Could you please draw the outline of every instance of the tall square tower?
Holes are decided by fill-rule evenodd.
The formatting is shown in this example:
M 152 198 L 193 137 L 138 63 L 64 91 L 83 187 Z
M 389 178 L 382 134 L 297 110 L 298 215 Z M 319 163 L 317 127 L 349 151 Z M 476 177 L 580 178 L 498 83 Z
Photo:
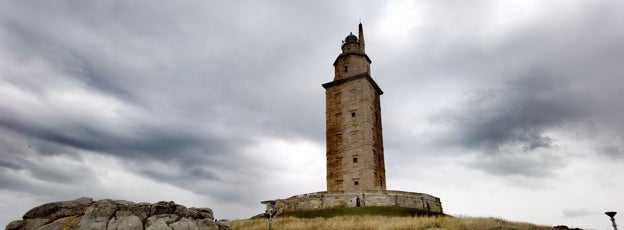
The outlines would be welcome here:
M 341 46 L 341 53 L 334 62 L 335 74 L 334 80 L 322 85 L 326 90 L 326 122 L 327 192 L 343 191 L 386 190 L 386 183 L 381 119 L 380 96 L 383 92 L 371 77 L 370 68 L 371 61 L 365 52 L 363 29 L 361 22 L 359 28 L 359 38 L 351 33 L 346 37 Z

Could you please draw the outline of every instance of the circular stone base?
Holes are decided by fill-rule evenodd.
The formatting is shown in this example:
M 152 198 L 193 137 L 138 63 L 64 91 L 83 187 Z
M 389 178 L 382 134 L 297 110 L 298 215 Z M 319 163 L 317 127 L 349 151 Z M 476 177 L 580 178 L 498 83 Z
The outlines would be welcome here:
M 292 212 L 310 210 L 317 210 L 335 208 L 357 207 L 378 206 L 393 206 L 418 209 L 434 213 L 443 213 L 441 202 L 439 198 L 427 194 L 401 191 L 387 190 L 369 190 L 365 191 L 353 191 L 331 192 L 320 192 L 298 195 L 289 198 L 276 200 L 275 206 L 277 213 Z

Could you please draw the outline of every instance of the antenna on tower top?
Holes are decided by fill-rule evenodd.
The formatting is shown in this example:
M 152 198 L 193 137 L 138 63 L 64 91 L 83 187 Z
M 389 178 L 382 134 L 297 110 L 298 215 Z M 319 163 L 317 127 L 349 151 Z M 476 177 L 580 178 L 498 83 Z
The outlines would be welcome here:
M 363 27 L 361 21 L 359 25 L 358 24 L 359 35 L 358 33 L 359 41 L 359 48 L 362 53 L 365 53 L 365 45 L 364 40 Z

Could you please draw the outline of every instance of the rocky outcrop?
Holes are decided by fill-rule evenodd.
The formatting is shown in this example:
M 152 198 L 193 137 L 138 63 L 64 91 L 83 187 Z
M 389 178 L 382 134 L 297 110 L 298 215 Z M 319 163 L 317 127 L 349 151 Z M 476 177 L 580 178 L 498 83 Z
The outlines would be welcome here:
M 23 219 L 10 222 L 4 230 L 144 230 L 230 230 L 229 226 L 222 222 L 215 221 L 212 210 L 208 208 L 190 208 L 170 202 L 161 201 L 153 204 L 147 203 L 135 203 L 128 201 L 107 199 L 95 201 L 91 198 L 81 198 L 76 200 L 48 203 L 34 208 L 24 214 Z

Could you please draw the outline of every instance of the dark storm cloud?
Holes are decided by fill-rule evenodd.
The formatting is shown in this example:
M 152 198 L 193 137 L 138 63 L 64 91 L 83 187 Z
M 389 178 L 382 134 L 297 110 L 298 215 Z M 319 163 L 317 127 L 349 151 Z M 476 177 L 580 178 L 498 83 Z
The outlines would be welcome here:
M 134 7 L 122 3 L 94 5 L 78 3 L 51 5 L 52 10 L 44 15 L 33 13 L 34 18 L 10 18 L 18 21 L 3 27 L 9 37 L 10 50 L 25 56 L 42 56 L 47 63 L 60 72 L 69 80 L 86 83 L 86 90 L 93 90 L 118 99 L 131 106 L 145 107 L 146 113 L 159 113 L 154 115 L 164 120 L 172 116 L 187 115 L 189 123 L 202 122 L 197 118 L 206 118 L 203 114 L 219 114 L 219 104 L 235 104 L 230 107 L 251 107 L 244 103 L 253 104 L 252 98 L 232 88 L 238 83 L 237 76 L 251 76 L 257 66 L 242 67 L 216 65 L 204 66 L 218 61 L 217 57 L 234 58 L 227 55 L 240 55 L 242 59 L 244 54 L 229 45 L 237 43 L 233 38 L 239 37 L 244 38 L 251 34 L 218 33 L 224 31 L 207 31 L 212 35 L 199 34 L 206 42 L 227 45 L 231 50 L 217 50 L 213 53 L 205 52 L 205 64 L 196 66 L 190 73 L 184 69 L 188 64 L 174 58 L 188 54 L 199 55 L 193 52 L 194 47 L 182 49 L 177 53 L 158 52 L 159 48 L 169 51 L 182 43 L 198 41 L 179 33 L 184 22 L 169 21 L 160 17 L 160 7 L 137 14 L 130 12 Z M 98 124 L 77 121 L 74 127 L 65 132 L 61 130 L 48 130 L 38 127 L 31 127 L 34 134 L 56 142 L 63 142 L 81 148 L 99 150 L 115 147 L 109 143 L 121 143 L 117 146 L 129 145 Z M 170 134 L 149 125 L 145 127 L 138 127 L 139 131 L 145 133 L 145 138 L 154 142 L 138 140 L 138 144 L 127 148 L 142 150 L 169 148 L 175 148 L 176 143 L 167 143 L 168 140 L 175 142 L 188 139 L 188 135 Z M 173 55 L 171 62 L 151 62 L 147 60 L 151 54 L 163 59 L 167 55 Z M 28 11 L 41 9 L 36 7 L 23 6 L 18 8 Z M 5 127 L 11 126 L 21 121 L 4 121 Z M 158 37 L 168 33 L 186 36 L 174 37 Z M 140 63 L 126 63 L 121 59 L 130 58 Z M 79 40 L 84 37 L 94 37 L 93 41 Z M 157 47 L 155 42 L 164 42 L 165 47 Z M 253 61 L 243 59 L 242 62 L 256 65 Z M 157 65 L 171 65 L 176 67 L 163 68 Z M 236 44 L 242 51 L 247 46 Z M 30 85 L 35 89 L 46 85 Z M 131 42 L 135 39 L 140 39 L 136 45 Z M 268 63 L 260 63 L 258 66 L 269 66 Z M 267 75 L 263 69 L 258 75 Z M 103 38 L 96 37 L 99 33 L 104 34 Z M 141 65 L 142 59 L 146 60 L 145 65 Z M 228 101 L 226 97 L 230 97 L 235 101 Z M 67 12 L 76 10 L 77 14 Z M 210 17 L 201 19 L 210 21 Z M 37 23 L 47 19 L 46 23 Z M 238 119 L 247 119 L 242 116 Z
M 564 79 L 559 79 L 540 70 L 535 70 L 529 72 L 513 81 L 507 83 L 504 88 L 484 91 L 479 93 L 467 103 L 464 110 L 459 111 L 451 118 L 460 129 L 455 141 L 463 146 L 482 150 L 486 153 L 499 153 L 502 147 L 509 145 L 518 147 L 523 151 L 529 151 L 539 148 L 548 148 L 553 146 L 553 140 L 544 133 L 547 129 L 561 125 L 568 121 L 575 121 L 584 115 L 586 108 L 582 107 L 588 104 L 578 93 L 573 91 Z
M 0 184 L 0 190 L 36 192 L 41 190 L 48 185 L 78 184 L 93 181 L 95 177 L 93 170 L 86 166 L 80 157 L 73 148 L 60 144 L 51 143 L 30 137 L 17 136 L 10 131 L 0 128 L 0 145 L 3 150 L 0 154 L 0 174 L 4 180 Z M 62 191 L 56 191 L 55 195 L 62 194 Z
M 231 9 L 227 6 L 217 5 L 205 8 L 182 4 L 174 7 L 149 7 L 144 11 L 133 13 L 137 6 L 132 3 L 117 2 L 113 4 L 89 4 L 79 3 L 51 5 L 51 10 L 45 14 L 31 13 L 39 9 L 25 5 L 16 7 L 24 12 L 11 13 L 3 28 L 8 36 L 11 50 L 23 56 L 35 55 L 42 58 L 65 77 L 82 82 L 90 89 L 99 91 L 133 106 L 139 106 L 160 116 L 189 116 L 190 122 L 208 119 L 235 119 L 249 127 L 261 126 L 277 135 L 294 135 L 316 136 L 322 129 L 314 129 L 322 124 L 322 119 L 312 119 L 316 114 L 310 111 L 320 109 L 322 100 L 310 102 L 314 107 L 305 106 L 302 113 L 289 112 L 300 103 L 282 95 L 301 95 L 302 101 L 323 91 L 318 85 L 323 81 L 315 78 L 314 91 L 307 90 L 303 92 L 283 86 L 302 79 L 308 81 L 315 76 L 304 63 L 309 62 L 309 57 L 303 54 L 311 50 L 300 44 L 320 39 L 310 32 L 320 26 L 305 24 L 308 28 L 301 28 L 298 20 L 285 20 L 303 16 L 288 13 L 290 7 L 302 7 L 288 4 L 278 7 L 270 7 L 263 5 L 248 5 L 236 10 L 249 13 L 249 19 L 223 13 Z M 273 16 L 284 17 L 277 29 L 274 19 L 265 16 L 280 12 Z M 280 60 L 279 65 L 293 68 L 274 69 L 276 64 L 273 60 Z M 15 14 L 34 14 L 33 18 L 22 18 Z M 310 7 L 310 14 L 324 8 Z M 281 116 L 267 115 L 266 111 L 274 111 Z M 222 118 L 224 112 L 239 113 Z M 189 31 L 188 27 L 199 27 L 204 29 Z M 258 18 L 255 23 L 246 23 L 252 18 Z M 262 31 L 278 31 L 268 35 Z M 325 65 L 332 63 L 329 56 Z M 61 135 L 53 138 L 67 139 Z
M 617 128 L 621 126 L 622 119 L 613 119 L 613 112 L 621 114 L 621 106 L 609 91 L 593 91 L 593 87 L 607 86 L 611 83 L 597 81 L 587 85 L 579 85 L 575 80 L 576 76 L 562 76 L 555 67 L 548 70 L 537 68 L 513 78 L 499 88 L 478 91 L 474 96 L 459 109 L 454 109 L 452 113 L 444 115 L 439 119 L 448 121 L 454 129 L 453 133 L 445 137 L 443 143 L 459 146 L 476 152 L 482 156 L 472 162 L 472 166 L 496 175 L 521 175 L 531 177 L 542 177 L 551 175 L 552 171 L 565 165 L 565 159 L 571 154 L 577 154 L 577 152 L 560 152 L 561 148 L 567 144 L 548 133 L 561 130 L 576 134 L 576 138 L 588 138 L 595 142 L 594 151 L 598 154 L 603 154 L 615 159 L 622 154 L 618 144 L 611 146 L 602 146 L 603 138 L 593 137 L 592 133 L 599 135 L 615 134 L 607 142 L 621 143 L 621 138 L 624 134 Z M 593 131 L 584 130 L 585 126 L 595 127 Z
M 603 154 L 608 157 L 615 160 L 623 160 L 624 158 L 624 144 L 620 143 L 620 144 L 607 145 L 600 147 L 599 146 L 598 152 Z
M 170 175 L 162 171 L 165 170 L 159 168 L 153 169 L 144 169 L 140 172 L 144 175 L 156 180 L 177 181 L 181 183 L 185 183 L 186 178 L 195 178 L 203 180 L 218 180 L 219 178 L 215 172 L 202 168 L 195 167 L 189 170 L 186 170 L 180 174 Z
M 70 165 L 66 164 L 61 168 L 57 168 L 62 165 L 50 164 L 50 162 L 43 162 L 25 161 L 24 164 L 28 170 L 32 178 L 53 183 L 63 184 L 67 184 L 78 183 L 86 181 L 92 178 L 91 176 L 86 176 L 93 174 L 87 166 L 83 165 Z
M 61 120 L 52 122 L 64 123 L 64 127 L 52 126 L 38 126 L 29 121 L 17 116 L 9 117 L 0 115 L 0 126 L 16 132 L 29 138 L 53 143 L 57 146 L 65 146 L 128 158 L 152 158 L 164 160 L 170 160 L 176 154 L 185 154 L 186 150 L 195 146 L 204 146 L 215 152 L 230 152 L 228 145 L 233 142 L 209 133 L 204 134 L 193 131 L 192 127 L 172 124 L 145 124 L 140 121 L 136 121 L 132 128 L 122 127 L 108 127 L 104 124 L 98 124 L 96 120 L 85 117 L 77 117 L 72 120 Z M 58 154 L 66 149 L 53 148 L 49 143 L 31 144 L 30 148 L 37 150 L 42 154 Z M 191 163 L 194 159 L 178 158 Z
M 20 165 L 20 164 L 12 162 L 4 161 L 0 161 L 0 167 L 7 168 L 15 170 L 20 170 L 25 168 Z
M 504 176 L 521 176 L 535 178 L 543 178 L 553 175 L 553 169 L 561 167 L 562 163 L 562 160 L 560 156 L 553 156 L 546 153 L 525 153 L 527 152 L 515 153 L 508 152 L 504 154 L 479 156 L 479 159 L 474 161 L 469 164 L 470 166 L 490 173 L 495 175 Z

